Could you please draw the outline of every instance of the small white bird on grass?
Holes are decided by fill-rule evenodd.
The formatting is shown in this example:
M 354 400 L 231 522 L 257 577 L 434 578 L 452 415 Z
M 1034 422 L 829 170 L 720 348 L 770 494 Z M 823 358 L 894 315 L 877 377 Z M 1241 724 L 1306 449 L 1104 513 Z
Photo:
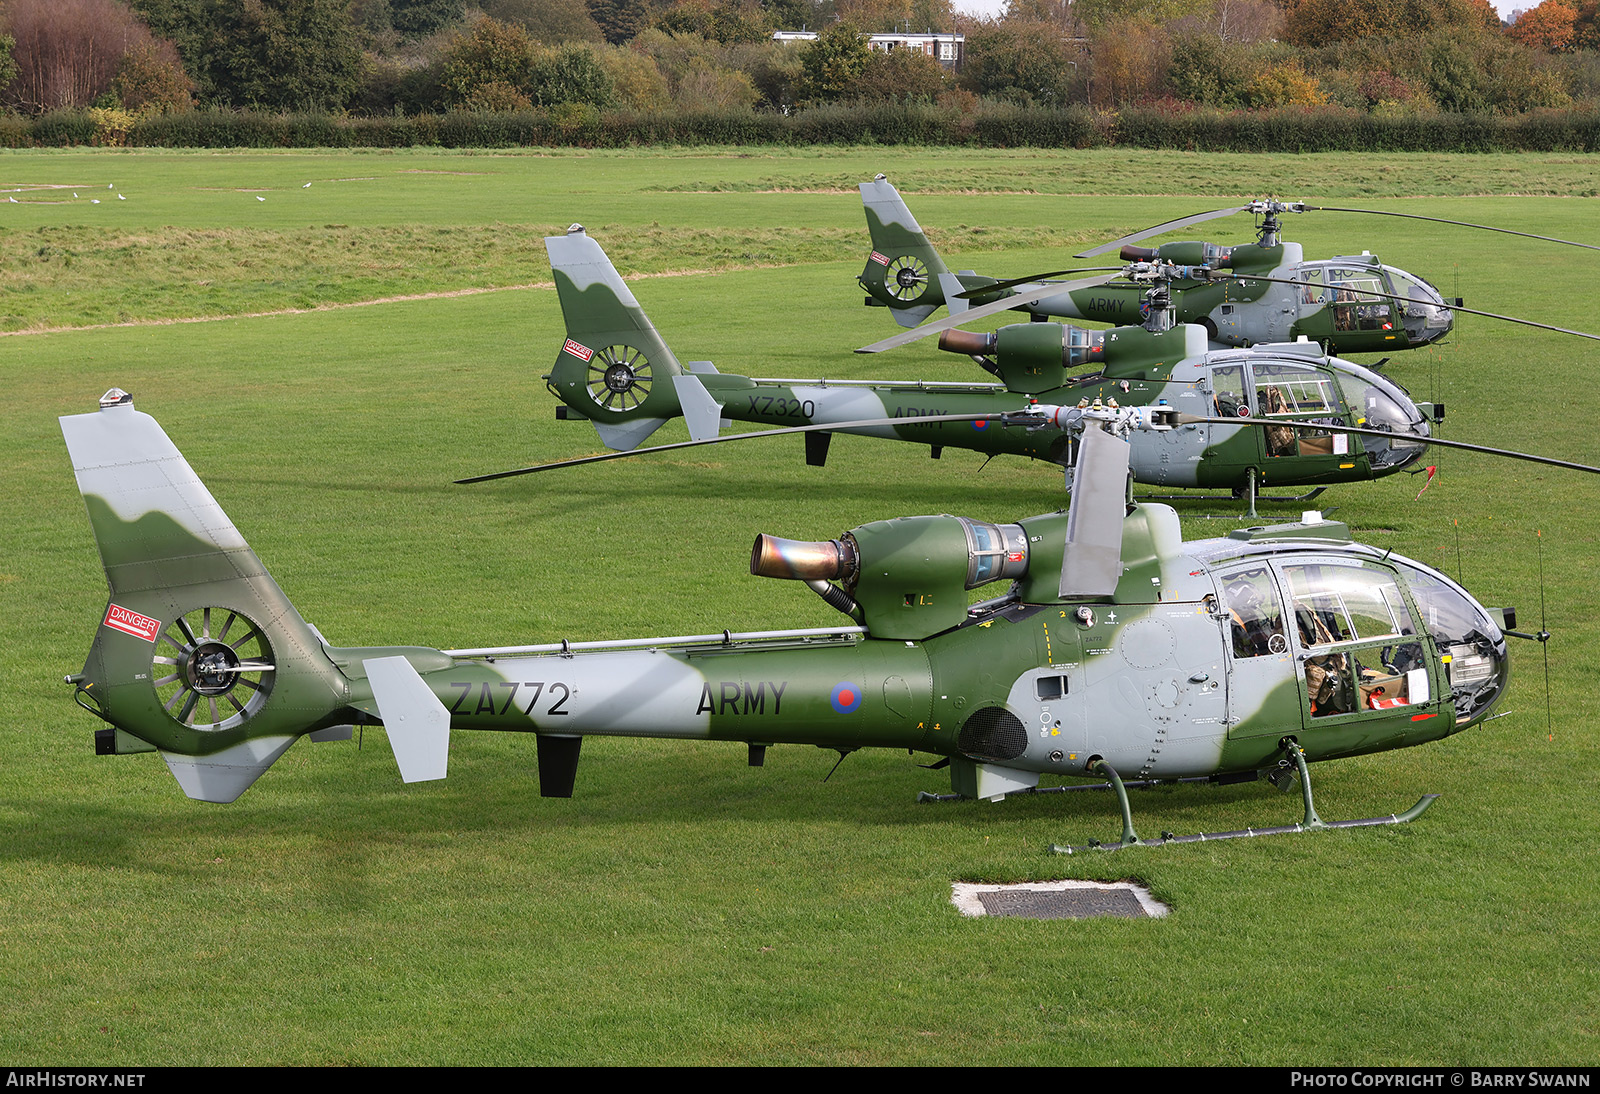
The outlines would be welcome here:
M 264 202 L 265 198 L 259 195 L 256 195 L 256 200 L 259 202 Z

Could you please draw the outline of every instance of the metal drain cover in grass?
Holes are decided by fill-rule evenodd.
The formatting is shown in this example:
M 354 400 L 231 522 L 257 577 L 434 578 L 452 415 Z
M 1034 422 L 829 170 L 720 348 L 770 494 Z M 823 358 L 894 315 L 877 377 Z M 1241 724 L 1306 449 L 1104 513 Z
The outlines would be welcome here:
M 1011 885 L 964 883 L 953 883 L 952 903 L 966 916 L 1005 916 L 1038 919 L 1081 919 L 1097 917 L 1158 918 L 1168 915 L 1169 907 L 1154 898 L 1144 887 L 1132 882 L 1064 881 L 1023 883 Z

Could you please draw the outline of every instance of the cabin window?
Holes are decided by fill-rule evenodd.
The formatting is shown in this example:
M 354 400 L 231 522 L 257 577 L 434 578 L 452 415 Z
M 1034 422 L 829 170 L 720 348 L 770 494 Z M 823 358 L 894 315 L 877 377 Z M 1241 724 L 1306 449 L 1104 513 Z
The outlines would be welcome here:
M 1372 269 L 1331 267 L 1326 270 L 1326 278 L 1333 295 L 1334 328 L 1338 331 L 1392 330 L 1394 325 L 1389 301 L 1382 295 L 1389 292 L 1380 275 Z

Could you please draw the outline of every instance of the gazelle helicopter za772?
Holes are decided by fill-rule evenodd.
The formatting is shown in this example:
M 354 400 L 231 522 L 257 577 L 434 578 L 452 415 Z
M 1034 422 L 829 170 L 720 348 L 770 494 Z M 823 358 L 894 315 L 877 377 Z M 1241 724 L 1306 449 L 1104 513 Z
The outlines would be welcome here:
M 1171 326 L 1163 290 L 1168 268 L 1149 264 L 1141 271 L 1155 303 L 1143 325 L 1098 332 L 1059 323 L 1016 323 L 986 335 L 951 330 L 941 338 L 941 347 L 977 359 L 1000 383 L 960 383 L 763 379 L 719 372 L 709 361 L 681 365 L 596 241 L 575 224 L 566 235 L 545 240 L 568 334 L 546 381 L 561 403 L 560 416 L 590 419 L 608 448 L 633 450 L 671 417 L 683 415 L 693 439 L 716 436 L 724 418 L 780 426 L 815 425 L 806 435 L 806 462 L 822 465 L 834 430 L 927 444 L 936 458 L 945 447 L 1032 457 L 1071 468 L 1073 432 L 1062 428 L 1005 429 L 988 415 L 1026 412 L 1034 403 L 1164 405 L 1197 417 L 1180 429 L 1131 436 L 1133 480 L 1160 487 L 1225 489 L 1254 499 L 1258 486 L 1315 487 L 1382 477 L 1415 465 L 1441 406 L 1415 404 L 1400 385 L 1364 367 L 1326 355 L 1311 341 L 1211 352 L 1199 325 Z M 1273 429 L 1198 419 L 1271 416 Z M 1291 422 L 1315 422 L 1316 428 L 1296 431 Z M 935 420 L 948 415 L 979 415 L 962 421 Z
M 1463 307 L 1461 299 L 1448 300 L 1426 279 L 1385 264 L 1368 252 L 1308 262 L 1300 245 L 1281 238 L 1284 214 L 1325 211 L 1401 217 L 1502 233 L 1590 249 L 1595 245 L 1417 214 L 1260 200 L 1172 220 L 1077 254 L 1084 260 L 1117 250 L 1124 261 L 1168 263 L 1196 271 L 1170 286 L 1177 322 L 1202 324 L 1212 342 L 1230 347 L 1308 338 L 1335 354 L 1396 351 L 1436 343 L 1454 328 L 1454 310 L 1520 321 Z M 868 306 L 887 307 L 901 326 L 916 327 L 943 304 L 955 315 L 971 307 L 1010 298 L 1011 306 L 1041 319 L 1053 316 L 1125 324 L 1141 317 L 1147 287 L 1136 282 L 1065 284 L 1047 281 L 1065 270 L 1002 281 L 970 271 L 950 272 L 894 186 L 882 174 L 859 186 L 873 248 L 859 279 Z M 1255 242 L 1230 245 L 1194 241 L 1166 243 L 1155 249 L 1132 246 L 1144 239 L 1245 211 L 1259 218 Z
M 904 748 L 945 758 L 957 793 L 987 799 L 1036 785 L 1041 774 L 1159 779 L 1300 774 L 1308 826 L 1318 826 L 1305 763 L 1419 744 L 1465 730 L 1487 717 L 1507 686 L 1506 619 L 1431 567 L 1352 542 L 1343 525 L 1315 522 L 1237 532 L 1226 538 L 1184 543 L 1173 509 L 1127 500 L 1128 431 L 1170 429 L 1177 412 L 1134 408 L 1086 416 L 1071 509 L 1003 524 L 944 515 L 870 521 L 832 540 L 801 542 L 758 536 L 752 555 L 753 575 L 801 580 L 849 618 L 834 628 L 465 649 L 335 646 L 306 623 L 158 424 L 114 388 L 93 412 L 60 420 L 108 580 L 109 599 L 81 672 L 67 677 L 79 704 L 108 724 L 95 735 L 100 753 L 159 752 L 190 798 L 232 802 L 299 738 L 348 738 L 354 725 L 384 725 L 405 781 L 444 778 L 452 728 L 533 733 L 543 796 L 570 796 L 584 736 L 615 735 L 744 742 L 755 765 L 772 744 Z M 997 597 L 969 607 L 969 589 L 1009 581 Z M 1137 841 L 1124 803 L 1124 844 Z

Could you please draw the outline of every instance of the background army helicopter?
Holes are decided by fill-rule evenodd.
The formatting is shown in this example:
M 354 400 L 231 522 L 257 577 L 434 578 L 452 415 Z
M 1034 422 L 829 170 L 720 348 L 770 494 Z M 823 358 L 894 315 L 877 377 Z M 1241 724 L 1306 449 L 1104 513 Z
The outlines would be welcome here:
M 451 728 L 534 733 L 543 796 L 570 797 L 583 736 L 616 735 L 744 742 L 756 767 L 771 744 L 905 748 L 945 758 L 957 793 L 987 799 L 1035 786 L 1041 774 L 1109 777 L 1123 802 L 1123 844 L 1136 842 L 1119 771 L 1145 779 L 1301 776 L 1306 828 L 1322 826 L 1312 803 L 1306 762 L 1410 746 L 1461 732 L 1487 718 L 1507 686 L 1506 615 L 1485 609 L 1454 581 L 1423 564 L 1352 542 L 1344 526 L 1321 521 L 1240 531 L 1227 538 L 1184 543 L 1172 508 L 1127 502 L 1128 443 L 1106 429 L 1164 428 L 1159 415 L 1101 411 L 1085 433 L 1071 509 L 1003 524 L 943 515 L 875 521 L 817 543 L 757 537 L 751 574 L 804 581 L 851 622 L 832 628 L 448 650 L 419 647 L 335 647 L 304 621 L 160 426 L 114 388 L 94 412 L 60 419 L 107 577 L 110 597 L 82 671 L 67 677 L 79 704 L 109 724 L 95 735 L 102 755 L 159 751 L 190 798 L 232 802 L 300 737 L 347 738 L 354 726 L 384 724 L 406 782 L 445 777 Z M 1009 580 L 1000 596 L 969 606 L 969 590 Z M 1428 798 L 1405 814 L 1342 824 L 1388 824 L 1419 814 Z
M 1157 261 L 1232 274 L 1226 279 L 1203 276 L 1182 279 L 1170 286 L 1177 321 L 1199 323 L 1216 345 L 1241 346 L 1308 338 L 1336 354 L 1397 351 L 1436 343 L 1452 330 L 1456 310 L 1519 322 L 1525 321 L 1465 308 L 1459 297 L 1447 302 L 1438 289 L 1420 277 L 1382 263 L 1370 253 L 1307 262 L 1300 244 L 1281 239 L 1281 215 L 1315 210 L 1397 216 L 1488 230 L 1592 249 L 1591 245 L 1458 221 L 1401 213 L 1262 200 L 1165 222 L 1075 256 L 1086 260 L 1116 250 L 1124 261 Z M 941 304 L 955 313 L 1010 297 L 1015 307 L 1039 318 L 1056 316 L 1122 324 L 1139 320 L 1146 287 L 1132 282 L 1076 286 L 1045 281 L 1068 270 L 1002 281 L 970 271 L 950 272 L 895 188 L 881 175 L 859 186 L 873 249 L 858 281 L 867 294 L 866 305 L 888 307 L 899 324 L 910 328 L 925 321 Z M 1147 238 L 1244 211 L 1258 216 L 1257 240 L 1232 246 L 1205 242 L 1171 242 L 1154 249 L 1132 246 Z
M 1057 323 L 1017 323 L 985 335 L 953 330 L 940 339 L 943 349 L 971 356 L 1001 380 L 998 384 L 768 379 L 721 373 L 709 362 L 679 363 L 596 241 L 575 224 L 566 235 L 546 240 L 568 335 L 545 382 L 562 403 L 557 416 L 591 420 L 608 448 L 633 450 L 671 417 L 683 415 L 693 439 L 716 436 L 723 420 L 824 427 L 806 433 L 806 462 L 823 465 L 834 430 L 928 444 L 936 458 L 945 447 L 1032 457 L 1071 468 L 1072 433 L 1060 428 L 1011 429 L 988 418 L 961 422 L 917 420 L 932 416 L 1022 413 L 1035 404 L 1165 405 L 1200 417 L 1274 417 L 1281 427 L 1269 430 L 1197 420 L 1176 431 L 1132 436 L 1134 481 L 1159 487 L 1224 489 L 1249 499 L 1252 514 L 1258 486 L 1317 487 L 1386 476 L 1415 465 L 1442 407 L 1415 403 L 1400 385 L 1360 365 L 1327 356 L 1311 341 L 1209 352 L 1202 327 L 1170 324 L 1163 264 L 1142 264 L 1151 301 L 1145 325 L 1094 331 Z M 1289 422 L 1316 422 L 1318 430 L 1300 432 L 1282 426 Z M 1375 427 L 1367 436 L 1340 426 Z M 499 472 L 462 481 L 493 478 L 514 472 Z

